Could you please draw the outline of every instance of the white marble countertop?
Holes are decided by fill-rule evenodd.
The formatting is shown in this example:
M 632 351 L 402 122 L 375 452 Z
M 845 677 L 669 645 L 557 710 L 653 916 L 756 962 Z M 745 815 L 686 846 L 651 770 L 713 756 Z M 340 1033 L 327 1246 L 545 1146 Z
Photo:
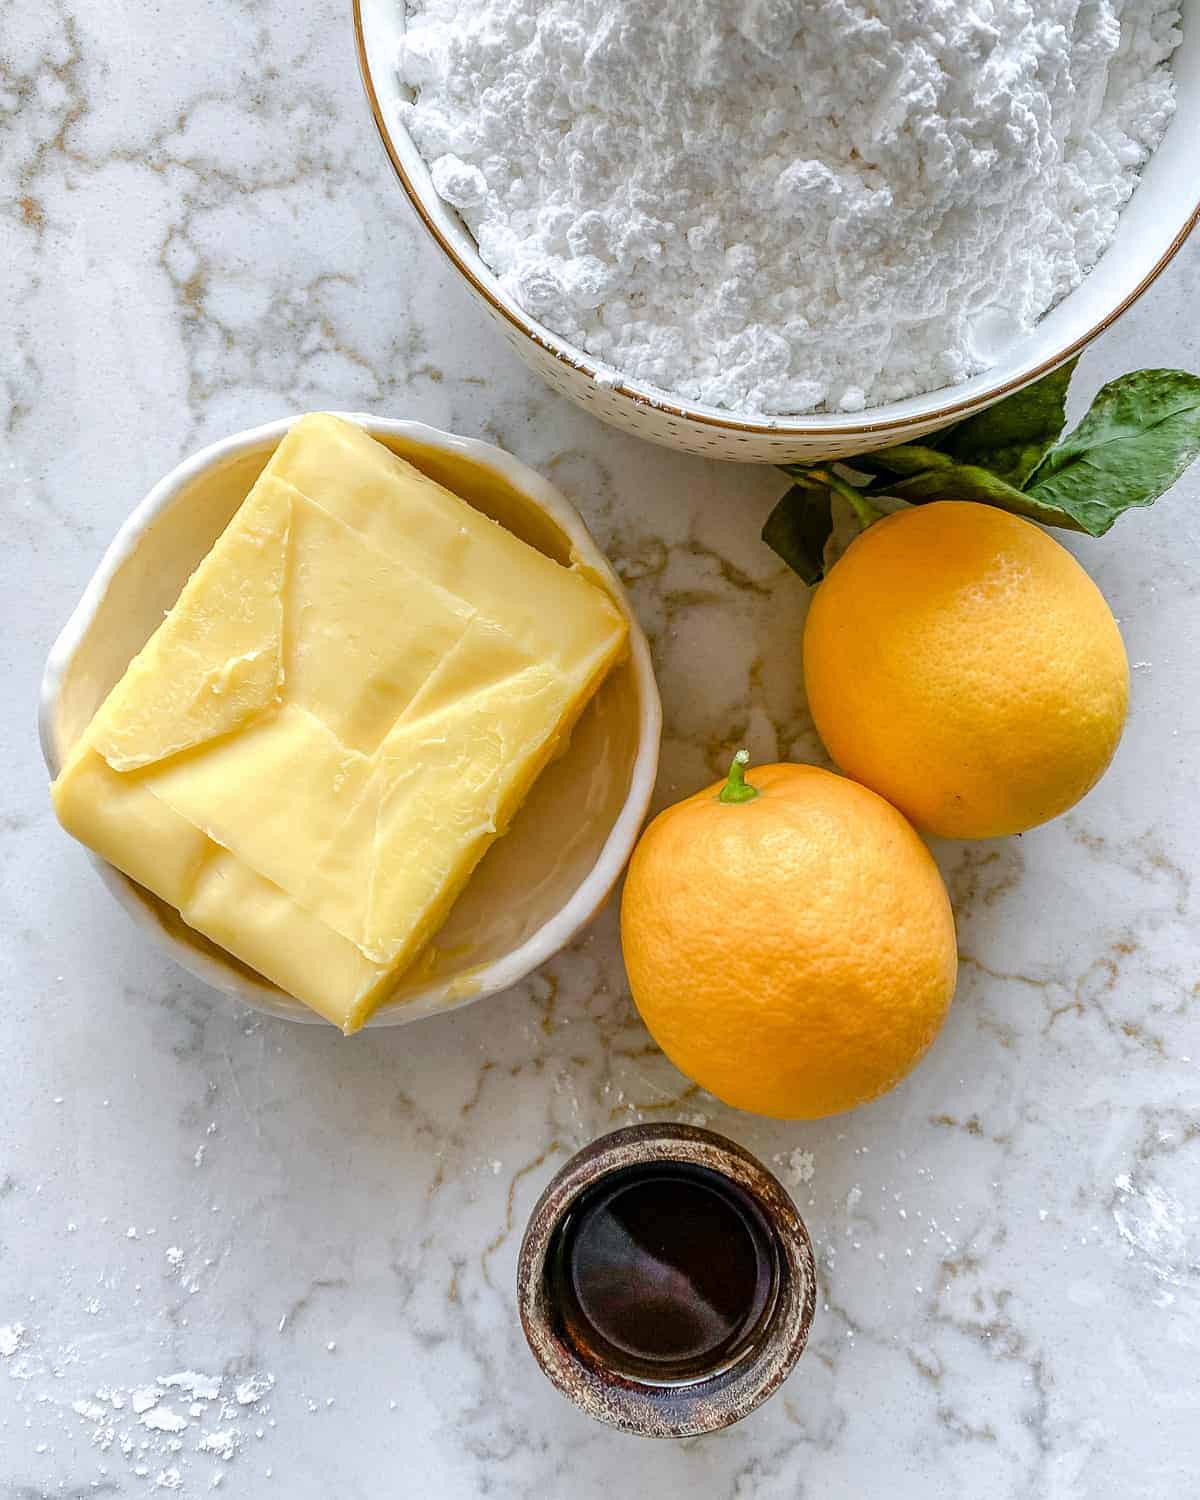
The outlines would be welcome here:
M 579 505 L 627 579 L 654 644 L 668 716 L 659 803 L 696 788 L 743 739 L 759 757 L 819 757 L 800 686 L 798 640 L 806 592 L 757 540 L 779 476 L 679 457 L 602 428 L 529 377 L 423 239 L 386 168 L 358 88 L 346 0 L 49 0 L 0 11 L 0 233 L 5 541 L 0 557 L 3 780 L 0 789 L 0 1491 L 5 1497 L 178 1494 L 340 1500 L 380 1496 L 825 1500 L 1178 1499 L 1200 1492 L 1200 1009 L 1197 958 L 1199 472 L 1101 542 L 1077 545 L 1121 617 L 1134 669 L 1133 717 L 1112 773 L 1073 815 L 1019 840 L 938 849 L 957 904 L 963 960 L 960 991 L 945 1031 L 917 1075 L 877 1105 L 821 1125 L 778 1125 L 734 1113 L 689 1089 L 649 1043 L 627 997 L 611 911 L 572 950 L 516 991 L 442 1020 L 350 1040 L 241 1011 L 148 950 L 50 816 L 32 724 L 43 655 L 117 524 L 154 479 L 199 442 L 288 412 L 331 406 L 413 417 L 499 442 L 550 475 Z M 589 1424 L 534 1369 L 514 1317 L 514 1262 L 522 1224 L 541 1187 L 570 1150 L 619 1122 L 700 1118 L 757 1151 L 791 1185 L 820 1250 L 823 1284 L 810 1350 L 780 1395 L 739 1427 L 703 1441 L 649 1444 Z M 1200 241 L 1080 367 L 1080 392 L 1137 364 L 1200 365 L 1196 322 Z

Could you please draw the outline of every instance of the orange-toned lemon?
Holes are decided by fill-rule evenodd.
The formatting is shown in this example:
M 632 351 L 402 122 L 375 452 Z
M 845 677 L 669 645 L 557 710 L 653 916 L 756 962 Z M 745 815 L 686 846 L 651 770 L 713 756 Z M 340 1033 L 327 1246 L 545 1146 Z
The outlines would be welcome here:
M 679 1069 L 729 1105 L 777 1118 L 816 1118 L 849 1109 L 890 1089 L 916 1064 L 939 1030 L 953 995 L 957 970 L 954 922 L 945 888 L 930 853 L 902 815 L 872 791 L 828 771 L 796 764 L 766 765 L 750 772 L 744 799 L 740 756 L 728 783 L 715 785 L 664 811 L 649 826 L 633 855 L 622 898 L 620 934 L 633 997 L 652 1036 Z
M 950 838 L 980 838 L 1019 833 L 1060 814 L 1077 802 L 1099 779 L 1116 749 L 1127 711 L 1128 668 L 1119 630 L 1104 597 L 1070 553 L 1034 524 L 995 508 L 970 502 L 939 502 L 898 512 L 872 525 L 854 542 L 816 591 L 806 623 L 803 650 L 805 681 L 814 722 L 833 760 L 849 775 L 883 795 L 921 829 Z

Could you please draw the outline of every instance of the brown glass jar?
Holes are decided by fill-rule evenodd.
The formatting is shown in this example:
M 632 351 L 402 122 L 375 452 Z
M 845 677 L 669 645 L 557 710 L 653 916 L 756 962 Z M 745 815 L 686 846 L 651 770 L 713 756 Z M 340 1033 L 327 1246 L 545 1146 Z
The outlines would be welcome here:
M 815 1306 L 816 1282 L 810 1238 L 790 1197 L 775 1177 L 741 1146 L 715 1133 L 682 1124 L 632 1126 L 602 1137 L 574 1156 L 548 1185 L 531 1214 L 518 1264 L 518 1305 L 524 1332 L 539 1366 L 560 1391 L 596 1419 L 644 1436 L 679 1437 L 711 1432 L 741 1419 L 777 1389 L 805 1348 Z

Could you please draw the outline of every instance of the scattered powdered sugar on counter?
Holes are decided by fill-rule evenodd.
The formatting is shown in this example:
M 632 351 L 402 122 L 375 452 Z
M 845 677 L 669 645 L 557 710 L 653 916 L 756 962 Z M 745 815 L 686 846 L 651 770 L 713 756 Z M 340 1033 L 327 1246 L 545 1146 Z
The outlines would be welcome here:
M 984 369 L 1097 262 L 1174 108 L 1168 60 L 1178 40 L 1178 6 L 1156 0 L 705 0 L 410 0 L 398 71 L 415 96 L 406 119 L 442 197 L 459 211 L 506 288 L 528 312 L 592 355 L 643 383 L 745 413 L 799 412 L 822 407 L 852 411 L 954 382 Z
M 240 1444 L 240 1434 L 232 1427 L 204 1434 L 197 1446 L 198 1451 L 213 1454 L 225 1461 L 232 1459 Z
M 1157 1278 L 1170 1283 L 1185 1284 L 1200 1276 L 1200 1213 L 1190 1204 L 1186 1206 L 1165 1187 L 1144 1172 L 1123 1172 L 1114 1179 L 1115 1192 L 1111 1211 L 1119 1234 L 1133 1256 Z
M 24 1342 L 25 1330 L 21 1323 L 0 1325 L 0 1358 L 12 1358 L 18 1351 Z
M 142 1382 L 104 1383 L 82 1393 L 71 1389 L 71 1369 L 78 1361 L 77 1350 L 44 1342 L 38 1331 L 19 1323 L 0 1324 L 0 1374 L 21 1382 L 24 1409 L 57 1414 L 65 1437 L 85 1433 L 95 1454 L 96 1474 L 90 1487 L 126 1492 L 118 1477 L 147 1490 L 164 1489 L 195 1496 L 218 1487 L 247 1445 L 257 1447 L 275 1425 L 269 1399 L 276 1385 L 272 1374 L 251 1369 L 233 1375 L 184 1367 Z M 55 1443 L 39 1444 L 35 1452 L 55 1454 Z
M 245 1435 L 240 1424 L 251 1418 L 257 1424 L 269 1411 L 263 1400 L 275 1385 L 271 1375 L 251 1375 L 228 1385 L 223 1375 L 184 1370 L 157 1377 L 155 1384 L 126 1389 L 107 1385 L 71 1403 L 71 1410 L 87 1425 L 93 1445 L 104 1455 L 120 1454 L 132 1475 L 160 1488 L 185 1489 L 191 1476 L 192 1454 L 225 1466 L 237 1456 Z M 221 1472 L 220 1467 L 205 1478 L 206 1486 Z
M 188 1370 L 158 1378 L 158 1384 L 164 1388 L 181 1390 L 196 1400 L 216 1400 L 221 1392 L 221 1377 L 205 1375 L 195 1371 Z M 261 1395 L 270 1386 L 264 1386 Z
M 272 1375 L 250 1377 L 237 1383 L 234 1388 L 234 1398 L 237 1404 L 243 1407 L 257 1404 L 272 1389 L 274 1382 Z
M 786 1175 L 793 1188 L 812 1182 L 815 1172 L 815 1160 L 812 1152 L 796 1147 L 786 1159 Z M 779 1155 L 775 1161 L 782 1163 L 785 1159 Z

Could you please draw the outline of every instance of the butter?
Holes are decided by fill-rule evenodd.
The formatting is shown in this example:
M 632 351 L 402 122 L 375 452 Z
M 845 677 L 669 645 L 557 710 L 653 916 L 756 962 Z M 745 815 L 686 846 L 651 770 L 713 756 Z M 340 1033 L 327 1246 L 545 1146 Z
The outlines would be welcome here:
M 319 414 L 297 421 L 167 617 L 95 714 L 51 790 L 58 817 L 67 831 L 179 911 L 184 921 L 348 1032 L 358 1029 L 432 937 L 490 844 L 504 832 L 531 786 L 626 645 L 626 622 L 602 588 L 530 547 L 346 421 Z

